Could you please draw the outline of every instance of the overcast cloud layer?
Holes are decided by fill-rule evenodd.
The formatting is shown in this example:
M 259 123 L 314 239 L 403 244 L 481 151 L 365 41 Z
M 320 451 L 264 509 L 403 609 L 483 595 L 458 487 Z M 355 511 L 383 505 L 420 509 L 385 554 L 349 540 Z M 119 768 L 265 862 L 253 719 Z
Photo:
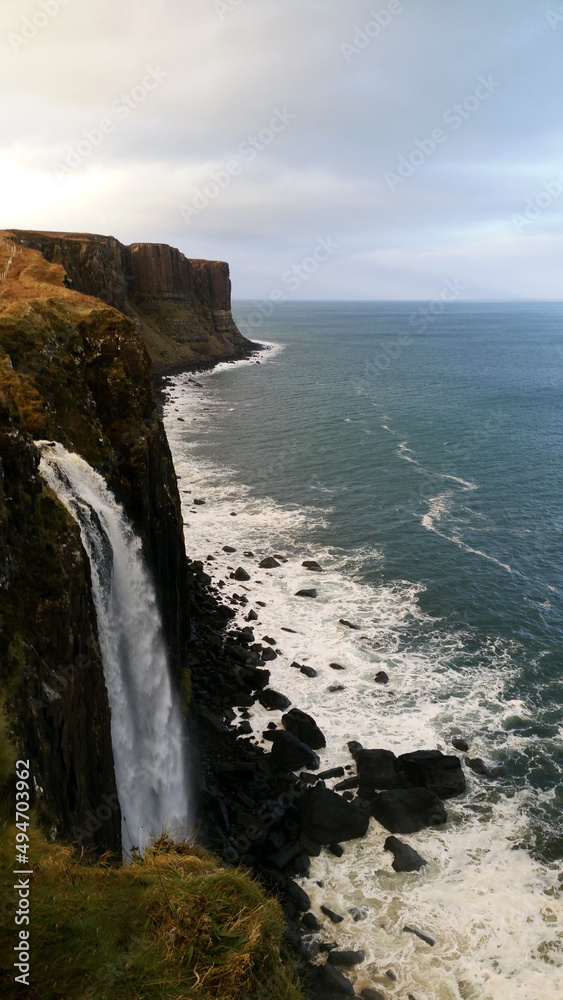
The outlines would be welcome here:
M 108 233 L 126 243 L 144 241 L 171 243 L 190 256 L 229 260 L 235 298 L 267 298 L 288 271 L 309 258 L 301 280 L 288 289 L 294 298 L 436 299 L 446 279 L 461 281 L 468 299 L 560 299 L 563 204 L 562 86 L 563 80 L 563 0 L 239 0 L 2 0 L 0 11 L 1 72 L 4 91 L 0 170 L 3 226 Z M 331 249 L 318 252 L 319 238 Z

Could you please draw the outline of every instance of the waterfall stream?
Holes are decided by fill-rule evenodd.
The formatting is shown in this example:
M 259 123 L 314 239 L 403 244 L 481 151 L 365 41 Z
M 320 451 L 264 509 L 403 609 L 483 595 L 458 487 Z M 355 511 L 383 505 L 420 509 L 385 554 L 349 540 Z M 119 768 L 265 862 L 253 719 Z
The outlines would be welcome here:
M 100 645 L 111 713 L 111 731 L 117 789 L 122 815 L 122 838 L 124 857 L 130 856 L 132 846 L 142 851 L 146 842 L 166 832 L 177 840 L 186 835 L 189 818 L 186 732 L 171 682 L 167 655 L 155 590 L 143 558 L 141 542 L 101 476 L 78 455 L 70 453 L 59 443 L 37 442 L 42 457 L 40 467 L 41 475 L 79 524 L 84 547 L 89 557 Z

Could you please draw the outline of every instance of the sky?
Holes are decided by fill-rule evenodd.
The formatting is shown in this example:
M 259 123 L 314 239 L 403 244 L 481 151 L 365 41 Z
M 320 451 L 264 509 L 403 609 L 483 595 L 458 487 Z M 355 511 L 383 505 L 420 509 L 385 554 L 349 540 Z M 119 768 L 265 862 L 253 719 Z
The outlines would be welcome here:
M 3 87 L 0 157 L 1 227 L 111 234 L 123 242 L 169 243 L 191 257 L 229 261 L 235 299 L 267 300 L 280 287 L 295 299 L 435 300 L 453 283 L 458 298 L 562 300 L 563 229 L 563 0 L 196 0 L 2 0 L 0 7 L 0 72 Z

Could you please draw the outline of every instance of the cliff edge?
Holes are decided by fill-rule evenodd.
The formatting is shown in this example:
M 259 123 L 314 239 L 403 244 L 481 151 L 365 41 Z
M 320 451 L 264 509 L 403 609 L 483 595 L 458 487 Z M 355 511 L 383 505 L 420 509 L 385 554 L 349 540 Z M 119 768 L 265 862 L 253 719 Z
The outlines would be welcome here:
M 183 366 L 245 356 L 254 346 L 239 331 L 232 317 L 229 266 L 225 262 L 190 259 L 178 250 L 166 244 L 138 243 L 126 247 L 113 237 L 92 234 L 41 232 L 14 229 L 0 233 L 0 237 L 22 246 L 38 250 L 48 262 L 63 265 L 67 286 L 86 295 L 94 296 L 133 319 L 141 335 L 151 360 L 153 371 L 163 373 Z

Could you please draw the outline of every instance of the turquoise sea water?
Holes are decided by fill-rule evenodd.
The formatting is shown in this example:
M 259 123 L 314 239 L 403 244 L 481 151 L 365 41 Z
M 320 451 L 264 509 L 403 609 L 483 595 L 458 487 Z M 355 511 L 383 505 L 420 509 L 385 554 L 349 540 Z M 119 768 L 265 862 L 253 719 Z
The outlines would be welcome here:
M 279 574 L 261 574 L 264 628 L 293 624 L 306 639 L 286 652 L 319 667 L 338 654 L 348 668 L 346 702 L 335 703 L 325 686 L 299 686 L 294 700 L 333 731 L 333 748 L 326 762 L 343 763 L 346 738 L 401 750 L 448 745 L 452 734 L 467 736 L 473 753 L 500 770 L 493 783 L 469 777 L 469 795 L 451 805 L 452 827 L 446 869 L 436 860 L 436 897 L 427 883 L 416 882 L 420 917 L 433 924 L 440 887 L 457 885 L 467 903 L 467 919 L 482 942 L 473 966 L 453 958 L 432 993 L 412 977 L 416 997 L 508 997 L 516 987 L 524 1000 L 543 1000 L 560 995 L 561 909 L 544 913 L 545 898 L 552 900 L 563 849 L 561 826 L 563 737 L 563 304 L 452 304 L 433 315 L 424 303 L 282 303 L 263 324 L 251 303 L 237 303 L 233 311 L 243 327 L 250 315 L 254 339 L 277 345 L 255 362 L 222 366 L 194 382 L 184 375 L 171 381 L 166 418 L 176 464 L 182 468 L 188 544 L 217 557 L 226 542 L 266 554 L 282 549 L 289 562 Z M 318 871 L 335 880 L 336 901 L 371 899 L 358 857 L 350 857 L 337 878 L 321 858 Z M 508 881 L 523 863 L 518 879 L 532 897 L 497 900 L 481 913 L 475 886 L 483 874 Z M 319 582 L 299 568 L 307 554 L 320 559 L 328 572 Z M 319 600 L 306 609 L 292 594 L 306 583 L 319 586 Z M 372 692 L 374 665 L 391 674 L 390 690 Z M 460 845 L 472 858 L 464 890 L 459 882 Z M 361 636 L 333 625 L 342 616 L 360 622 Z M 209 506 L 191 509 L 187 487 L 207 498 Z M 280 664 L 277 687 L 293 682 L 295 672 Z M 519 931 L 511 926 L 509 912 L 521 908 L 526 915 Z M 393 910 L 398 881 L 390 883 L 387 919 Z M 506 845 L 506 856 L 490 854 L 494 838 Z M 494 935 L 503 942 L 503 961 L 493 950 Z M 536 937 L 523 925 L 537 921 Z M 255 718 L 257 735 L 267 718 Z M 421 842 L 432 853 L 431 834 Z

